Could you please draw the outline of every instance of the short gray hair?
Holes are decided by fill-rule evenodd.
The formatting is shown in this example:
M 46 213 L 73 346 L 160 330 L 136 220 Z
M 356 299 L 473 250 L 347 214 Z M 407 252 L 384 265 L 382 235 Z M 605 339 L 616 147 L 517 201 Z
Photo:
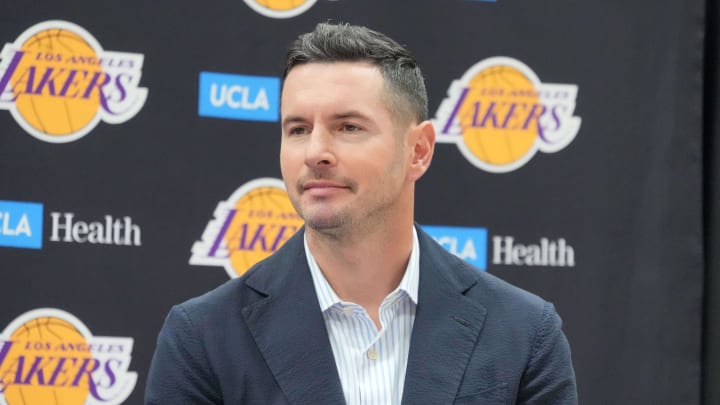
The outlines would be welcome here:
M 397 116 L 397 109 L 403 117 L 420 122 L 428 120 L 428 105 L 426 89 L 422 73 L 413 55 L 404 47 L 385 35 L 362 26 L 350 25 L 346 23 L 320 23 L 315 27 L 314 31 L 300 35 L 291 45 L 287 53 L 283 81 L 294 66 L 309 63 L 325 63 L 349 61 L 364 61 L 379 67 L 383 77 L 391 110 Z

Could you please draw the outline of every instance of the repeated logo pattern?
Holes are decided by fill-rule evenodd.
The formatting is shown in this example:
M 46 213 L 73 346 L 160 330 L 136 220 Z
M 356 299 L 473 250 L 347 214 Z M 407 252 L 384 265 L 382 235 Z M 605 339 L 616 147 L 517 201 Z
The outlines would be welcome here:
M 148 90 L 139 86 L 144 58 L 142 54 L 110 51 L 105 51 L 91 34 L 78 25 L 64 21 L 54 20 L 40 23 L 29 28 L 20 35 L 14 43 L 7 43 L 0 54 L 0 109 L 9 110 L 16 121 L 26 132 L 41 140 L 53 143 L 64 143 L 74 141 L 88 134 L 101 121 L 112 124 L 120 124 L 135 116 L 144 105 Z
M 0 403 L 8 405 L 43 404 L 86 405 L 113 405 L 122 403 L 134 389 L 137 379 L 137 373 L 128 371 L 134 339 L 125 337 L 107 337 L 93 336 L 89 329 L 72 314 L 58 309 L 42 308 L 22 314 L 8 325 L 0 336 Z
M 220 202 L 214 212 L 214 219 L 209 222 L 200 241 L 196 242 L 192 248 L 192 254 L 189 263 L 195 265 L 223 266 L 231 278 L 242 275 L 254 264 L 267 257 L 283 245 L 304 223 L 293 207 L 281 180 L 270 178 L 260 178 L 246 183 L 236 190 L 228 200 Z
M 267 17 L 282 19 L 283 18 L 291 18 L 303 13 L 313 6 L 317 0 L 245 0 L 246 4 L 259 13 Z
M 477 167 L 488 172 L 499 173 L 513 171 L 525 165 L 537 152 L 553 153 L 564 149 L 577 135 L 581 122 L 579 117 L 573 116 L 578 89 L 576 85 L 566 84 L 542 83 L 533 71 L 519 60 L 505 57 L 493 57 L 479 62 L 466 71 L 462 78 L 452 82 L 447 96 L 439 106 L 434 120 L 438 133 L 437 142 L 456 143 L 465 158 Z

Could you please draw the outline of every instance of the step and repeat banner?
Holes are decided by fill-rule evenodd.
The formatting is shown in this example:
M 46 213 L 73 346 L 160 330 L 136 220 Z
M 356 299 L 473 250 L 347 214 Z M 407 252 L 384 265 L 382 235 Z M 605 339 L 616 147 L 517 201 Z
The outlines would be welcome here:
M 337 20 L 369 26 L 401 42 L 415 53 L 425 74 L 438 141 L 432 168 L 417 186 L 417 222 L 443 246 L 470 263 L 554 302 L 560 312 L 573 354 L 582 404 L 691 404 L 700 402 L 702 289 L 703 285 L 701 150 L 703 34 L 703 1 L 677 3 L 642 0 L 628 2 L 421 0 L 410 2 L 371 0 L 258 0 L 118 2 L 40 0 L 0 8 L 0 404 L 140 404 L 158 331 L 170 307 L 244 273 L 254 263 L 277 250 L 302 224 L 285 194 L 278 165 L 280 76 L 287 44 L 322 21 Z

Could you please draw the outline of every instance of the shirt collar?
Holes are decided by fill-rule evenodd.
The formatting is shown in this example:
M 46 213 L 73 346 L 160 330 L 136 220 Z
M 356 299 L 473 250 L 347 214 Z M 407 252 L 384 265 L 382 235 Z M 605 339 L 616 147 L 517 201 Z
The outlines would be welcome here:
M 314 286 L 321 310 L 323 312 L 334 305 L 343 302 L 334 291 L 323 274 L 308 247 L 306 233 L 304 236 L 304 246 L 306 257 L 313 281 Z M 419 244 L 416 230 L 413 226 L 413 243 L 409 261 L 403 276 L 397 288 L 391 295 L 398 291 L 404 291 L 417 306 L 418 300 L 419 274 Z

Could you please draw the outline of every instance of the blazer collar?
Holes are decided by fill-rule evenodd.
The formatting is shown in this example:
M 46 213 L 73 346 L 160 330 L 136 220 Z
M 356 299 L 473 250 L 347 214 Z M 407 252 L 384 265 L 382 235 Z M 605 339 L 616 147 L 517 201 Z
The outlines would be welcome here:
M 290 403 L 345 403 L 344 396 L 324 321 L 312 282 L 303 247 L 304 227 L 283 245 L 278 252 L 259 264 L 258 269 L 247 276 L 244 284 L 267 297 L 243 308 L 242 313 L 261 353 Z M 474 270 L 439 246 L 416 225 L 420 250 L 420 273 L 418 305 L 412 333 L 402 402 L 407 404 L 426 403 L 453 403 L 466 367 L 484 324 L 486 309 L 465 297 L 464 293 L 476 283 L 477 277 Z
M 245 284 L 267 297 L 242 309 L 242 313 L 259 349 L 278 384 L 291 404 L 339 404 L 345 402 L 340 381 L 326 328 L 312 282 L 303 248 L 303 229 L 284 244 L 280 251 L 258 265 L 266 268 L 248 275 Z
M 420 277 L 418 305 L 412 333 L 402 403 L 406 404 L 429 403 L 438 404 L 453 403 L 469 360 L 476 345 L 486 317 L 486 308 L 467 298 L 464 293 L 477 283 L 477 271 L 443 249 L 418 227 L 418 234 L 420 246 Z

